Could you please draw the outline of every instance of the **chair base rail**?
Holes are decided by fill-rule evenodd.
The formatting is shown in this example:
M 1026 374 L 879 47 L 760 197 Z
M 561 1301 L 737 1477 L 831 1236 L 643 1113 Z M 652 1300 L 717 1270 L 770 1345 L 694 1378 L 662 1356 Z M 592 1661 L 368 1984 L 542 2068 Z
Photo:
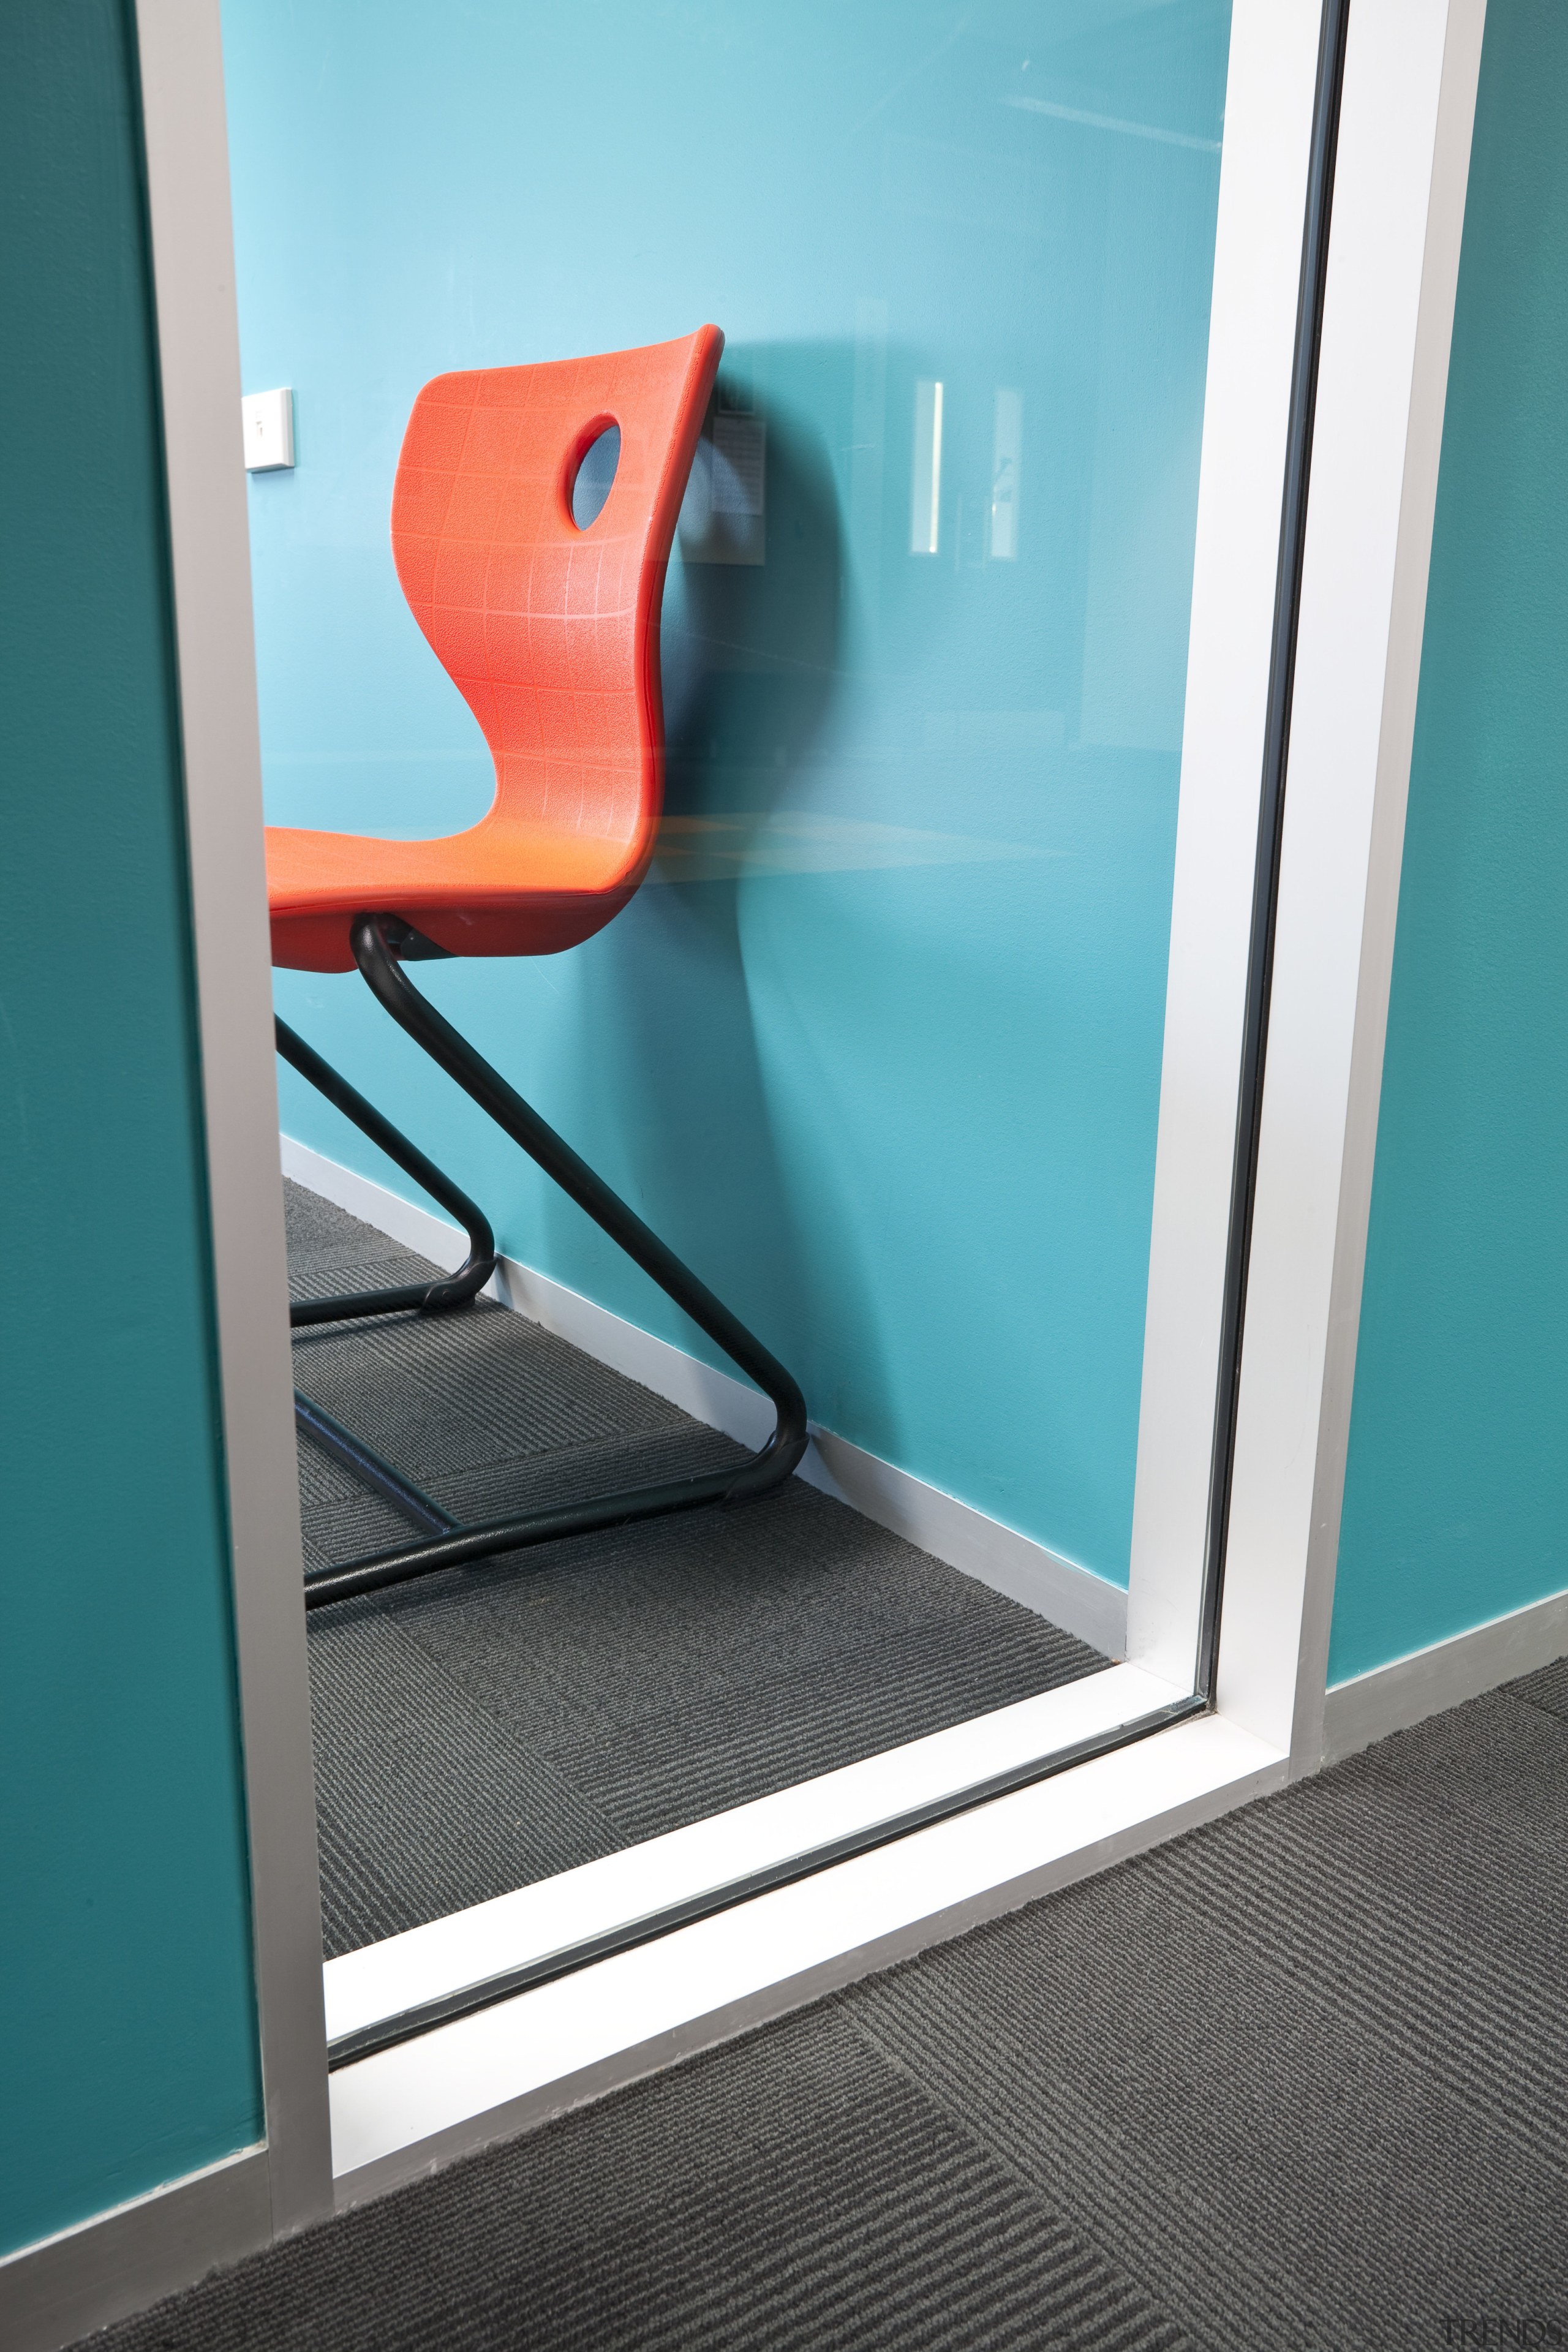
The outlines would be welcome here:
M 806 1451 L 807 1420 L 804 1396 L 785 1369 L 411 984 L 400 964 L 410 937 L 395 917 L 356 918 L 351 934 L 358 968 L 380 1003 L 411 1038 L 649 1276 L 766 1394 L 774 1406 L 775 1426 L 766 1444 L 739 1468 L 590 1498 L 465 1527 L 310 1399 L 296 1391 L 296 1422 L 305 1436 L 419 1528 L 421 1540 L 306 1573 L 306 1605 L 311 1609 L 501 1553 L 690 1508 L 758 1499 L 783 1486 Z M 295 1328 L 411 1311 L 439 1313 L 467 1304 L 482 1288 L 497 1264 L 493 1233 L 479 1206 L 280 1019 L 276 1022 L 278 1049 L 289 1065 L 464 1226 L 469 1255 L 455 1275 L 435 1282 L 290 1304 Z
M 574 1536 L 725 1501 L 735 1473 L 728 1470 L 657 1486 L 624 1491 L 470 1527 L 459 1526 L 445 1535 L 332 1567 L 309 1570 L 304 1580 L 307 1610 L 493 1556 Z

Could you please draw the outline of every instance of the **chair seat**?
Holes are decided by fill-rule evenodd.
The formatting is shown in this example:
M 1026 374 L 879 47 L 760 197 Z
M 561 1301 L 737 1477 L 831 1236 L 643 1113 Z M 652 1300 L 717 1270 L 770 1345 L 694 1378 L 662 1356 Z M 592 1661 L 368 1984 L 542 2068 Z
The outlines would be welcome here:
M 449 953 L 466 956 L 515 956 L 555 953 L 575 945 L 606 925 L 631 898 L 647 869 L 653 841 L 615 839 L 505 818 L 494 813 L 462 834 L 427 841 L 408 841 L 269 826 L 266 842 L 273 961 L 280 967 L 324 971 L 353 969 L 349 927 L 356 916 L 367 913 L 395 915 Z

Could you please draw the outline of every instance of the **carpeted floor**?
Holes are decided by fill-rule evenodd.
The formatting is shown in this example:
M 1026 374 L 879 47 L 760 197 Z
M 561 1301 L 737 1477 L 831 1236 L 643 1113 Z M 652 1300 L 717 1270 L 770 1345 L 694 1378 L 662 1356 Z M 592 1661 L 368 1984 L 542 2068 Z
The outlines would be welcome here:
M 1568 2342 L 1568 1662 L 747 2038 L 317 2229 L 93 2339 L 100 2352 L 980 2352 L 1014 2347 L 1100 2352 L 1354 2352 Z
M 709 1510 L 554 1545 L 310 1614 L 323 1926 L 330 1958 L 700 1818 L 1071 1680 L 1107 1663 L 1084 1643 L 795 1480 L 775 1499 L 733 1513 Z M 744 1457 L 734 1444 L 517 1315 L 484 1303 L 464 1313 L 302 1330 L 294 1341 L 298 1386 L 460 1518 L 681 1475 Z M 291 1285 L 299 1297 L 409 1281 L 436 1269 L 314 1194 L 287 1186 Z M 299 1457 L 307 1559 L 313 1565 L 410 1538 L 406 1522 L 305 1442 Z

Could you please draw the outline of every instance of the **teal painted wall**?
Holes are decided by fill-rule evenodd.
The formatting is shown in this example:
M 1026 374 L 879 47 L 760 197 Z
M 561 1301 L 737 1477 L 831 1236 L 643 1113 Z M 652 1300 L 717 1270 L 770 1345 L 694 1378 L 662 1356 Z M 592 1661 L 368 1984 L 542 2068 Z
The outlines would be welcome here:
M 1568 14 L 1556 0 L 1493 0 L 1486 27 L 1445 425 L 1332 1631 L 1331 1680 L 1342 1679 L 1568 1587 Z
M 246 383 L 296 388 L 299 469 L 252 479 L 251 515 L 265 768 L 274 822 L 417 835 L 472 822 L 492 789 L 479 734 L 405 609 L 386 543 L 396 449 L 417 388 L 438 370 L 558 357 L 676 335 L 711 317 L 730 338 L 721 399 L 766 442 L 765 560 L 750 567 L 677 555 L 665 609 L 669 806 L 689 830 L 625 917 L 579 951 L 535 964 L 422 966 L 421 983 L 797 1371 L 820 1421 L 1119 1582 L 1127 1579 L 1196 488 L 1228 33 L 1227 0 L 1129 11 L 1089 0 L 701 1 L 689 7 L 228 0 L 224 17 Z M 280 976 L 279 1007 L 486 1201 L 506 1249 L 649 1327 L 694 1346 L 679 1318 L 392 1033 L 358 979 Z M 937 552 L 910 543 L 920 381 L 945 388 Z M 402 1181 L 285 1073 L 287 1131 L 385 1182 Z M 998 552 L 1005 394 L 1022 415 L 1016 552 Z
M 5 1536 L 0 1547 L 0 2252 L 31 2242 L 255 2141 L 261 2129 L 235 1670 L 223 1499 L 156 394 L 128 16 L 116 0 L 43 0 L 0 10 L 1 407 L 8 458 L 0 473 L 0 697 L 5 744 L 0 796 L 6 918 L 0 930 L 0 1176 L 5 1265 L 0 1361 Z

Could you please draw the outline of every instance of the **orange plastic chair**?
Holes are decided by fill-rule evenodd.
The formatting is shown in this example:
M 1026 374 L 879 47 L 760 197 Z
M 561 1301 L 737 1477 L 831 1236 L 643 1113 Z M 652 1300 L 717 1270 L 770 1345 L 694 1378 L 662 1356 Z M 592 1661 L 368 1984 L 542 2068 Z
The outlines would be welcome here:
M 309 1607 L 563 1535 L 714 1502 L 748 1500 L 782 1484 L 805 1449 L 805 1405 L 792 1377 L 412 986 L 403 965 L 437 956 L 559 953 L 602 929 L 636 893 L 653 855 L 662 802 L 664 759 L 658 629 L 669 548 L 723 342 L 709 325 L 672 343 L 583 360 L 440 375 L 418 394 L 405 438 L 394 493 L 391 536 L 399 579 L 426 637 L 475 713 L 495 760 L 496 799 L 481 822 L 458 835 L 417 843 L 272 827 L 266 835 L 274 963 L 323 972 L 358 969 L 390 1014 L 660 1286 L 774 1402 L 777 1425 L 767 1445 L 742 1468 L 464 1528 L 318 1406 L 296 1397 L 301 1427 L 421 1530 L 421 1540 L 306 1576 Z M 295 1326 L 460 1307 L 485 1286 L 497 1257 L 483 1212 L 281 1020 L 277 1043 L 283 1056 L 467 1228 L 470 1251 L 458 1273 L 439 1282 L 292 1304 Z M 602 510 L 584 530 L 573 519 L 573 491 L 585 454 L 612 425 L 619 429 L 619 459 Z

